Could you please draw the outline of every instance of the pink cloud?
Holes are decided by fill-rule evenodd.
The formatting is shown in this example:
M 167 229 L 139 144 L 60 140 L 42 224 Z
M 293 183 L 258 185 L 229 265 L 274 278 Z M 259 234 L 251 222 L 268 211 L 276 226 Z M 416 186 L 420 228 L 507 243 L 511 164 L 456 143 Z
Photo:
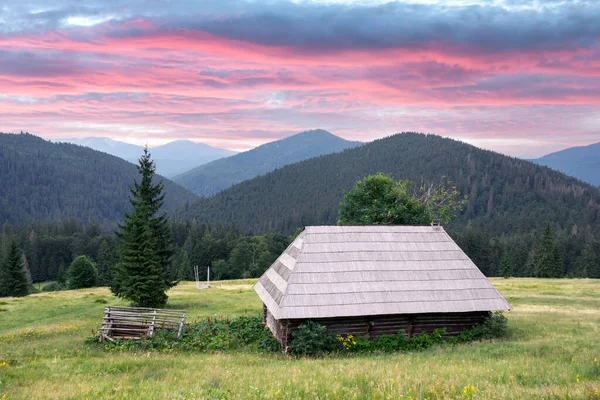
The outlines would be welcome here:
M 29 130 L 49 137 L 81 135 L 134 136 L 141 139 L 158 135 L 176 138 L 193 137 L 215 144 L 232 143 L 230 147 L 249 146 L 306 129 L 322 127 L 355 139 L 366 140 L 404 130 L 419 130 L 463 137 L 537 137 L 539 132 L 556 132 L 558 127 L 585 134 L 594 128 L 563 122 L 586 113 L 600 112 L 600 55 L 592 48 L 489 51 L 473 44 L 426 42 L 417 47 L 393 48 L 354 48 L 329 51 L 280 45 L 268 45 L 226 38 L 190 29 L 163 29 L 148 19 L 109 22 L 95 27 L 0 36 L 0 52 L 9 62 L 0 67 L 0 119 L 6 123 L 0 130 Z M 532 111 L 513 118 L 516 107 L 525 107 Z M 23 64 L 24 57 L 34 64 Z

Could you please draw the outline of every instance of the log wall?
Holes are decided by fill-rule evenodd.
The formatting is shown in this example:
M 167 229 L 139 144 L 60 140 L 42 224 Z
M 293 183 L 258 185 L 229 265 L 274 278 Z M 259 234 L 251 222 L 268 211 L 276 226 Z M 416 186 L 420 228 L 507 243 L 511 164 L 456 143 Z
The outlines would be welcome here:
M 455 336 L 465 330 L 470 329 L 477 324 L 481 324 L 490 312 L 467 312 L 463 313 L 440 313 L 384 315 L 353 317 L 344 317 L 313 320 L 325 326 L 330 333 L 336 335 L 343 335 L 368 336 L 373 339 L 385 334 L 395 334 L 402 330 L 410 337 L 424 332 L 430 333 L 439 328 L 446 328 L 446 337 Z M 282 320 L 276 320 L 264 306 L 263 320 L 282 345 L 283 349 L 287 350 L 291 337 L 289 332 L 307 320 L 304 319 Z

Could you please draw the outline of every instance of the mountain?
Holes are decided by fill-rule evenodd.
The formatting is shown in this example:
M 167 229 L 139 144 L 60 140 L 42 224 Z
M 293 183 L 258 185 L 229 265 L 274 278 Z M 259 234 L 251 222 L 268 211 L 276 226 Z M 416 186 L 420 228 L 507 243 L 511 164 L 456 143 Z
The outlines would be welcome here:
M 209 196 L 225 189 L 235 184 L 272 171 L 289 164 L 326 154 L 341 152 L 343 150 L 360 146 L 361 142 L 348 141 L 323 130 L 319 129 L 300 133 L 286 138 L 265 144 L 248 151 L 203 165 L 173 178 L 178 184 L 201 196 Z
M 552 153 L 531 161 L 537 164 L 546 166 L 597 186 L 600 186 L 600 143 L 596 143 L 587 146 L 575 147 Z
M 176 140 L 168 143 L 164 145 L 153 147 L 150 150 L 152 156 L 156 163 L 157 173 L 167 177 L 172 177 L 214 160 L 238 154 L 230 150 L 214 147 L 208 145 L 187 140 Z M 61 142 L 66 142 L 76 144 L 87 147 L 119 157 L 129 162 L 136 163 L 143 151 L 143 147 L 101 137 L 93 137 L 82 139 L 61 139 Z
M 136 166 L 117 157 L 85 147 L 67 143 L 53 143 L 29 134 L 0 134 L 0 214 L 0 223 L 21 223 L 28 219 L 39 220 L 57 220 L 67 217 L 71 217 L 86 221 L 93 219 L 100 221 L 116 221 L 121 219 L 125 211 L 129 209 L 129 187 L 138 176 Z M 194 194 L 166 179 L 158 176 L 165 184 L 165 211 L 171 211 L 192 201 L 196 198 Z
M 335 224 L 337 212 L 344 190 L 349 190 L 356 181 L 370 174 L 381 172 L 391 174 L 394 178 L 437 183 L 445 175 L 454 182 L 460 192 L 468 195 L 470 202 L 462 214 L 457 217 L 451 227 L 478 226 L 496 236 L 542 230 L 547 220 L 570 233 L 576 224 L 579 228 L 589 228 L 600 234 L 600 189 L 596 188 L 543 166 L 478 148 L 461 142 L 432 135 L 405 133 L 381 139 L 341 153 L 328 155 L 286 166 L 270 173 L 236 185 L 212 197 L 199 199 L 178 215 L 185 219 L 224 224 L 233 224 L 256 233 L 273 231 L 292 232 L 300 227 L 318 224 Z
M 143 147 L 103 137 L 87 137 L 89 138 L 77 139 L 62 139 L 54 141 L 56 142 L 64 142 L 86 147 L 118 157 L 131 162 L 135 162 L 139 158 L 143 151 Z
M 162 174 L 170 178 L 212 161 L 237 154 L 236 152 L 225 149 L 213 147 L 208 145 L 187 140 L 178 140 L 163 145 L 151 148 L 150 151 L 157 164 L 157 172 Z

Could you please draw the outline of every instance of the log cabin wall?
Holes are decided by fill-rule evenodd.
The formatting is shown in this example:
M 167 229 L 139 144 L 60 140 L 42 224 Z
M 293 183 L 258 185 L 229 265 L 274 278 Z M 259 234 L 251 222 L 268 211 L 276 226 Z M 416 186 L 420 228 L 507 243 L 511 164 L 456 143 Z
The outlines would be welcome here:
M 317 319 L 312 320 L 325 326 L 332 335 L 343 335 L 368 336 L 373 339 L 385 334 L 394 335 L 403 330 L 409 337 L 423 333 L 430 333 L 439 328 L 446 328 L 445 337 L 456 336 L 462 331 L 470 329 L 475 325 L 483 323 L 489 312 L 467 312 L 463 313 L 437 313 L 369 316 L 359 317 L 348 317 Z M 282 345 L 285 352 L 291 339 L 289 331 L 308 320 L 304 319 L 282 320 L 275 320 L 267 310 L 267 325 Z

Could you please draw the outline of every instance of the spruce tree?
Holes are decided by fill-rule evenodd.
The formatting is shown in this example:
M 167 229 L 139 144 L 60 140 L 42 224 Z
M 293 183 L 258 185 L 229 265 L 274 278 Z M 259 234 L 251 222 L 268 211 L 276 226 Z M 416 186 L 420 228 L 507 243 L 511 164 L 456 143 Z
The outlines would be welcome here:
M 161 264 L 161 260 L 156 250 L 156 239 L 153 235 L 148 216 L 148 210 L 145 203 L 139 202 L 135 206 L 134 211 L 126 215 L 126 220 L 120 231 L 119 236 L 121 241 L 119 250 L 120 256 L 120 262 L 114 270 L 114 280 L 116 284 L 111 288 L 117 296 L 131 301 L 135 306 L 146 307 L 163 307 L 167 301 L 166 293 L 168 289 L 164 268 Z
M 180 280 L 192 280 L 191 276 L 192 275 L 193 268 L 192 268 L 188 252 L 184 250 L 180 266 L 178 273 L 178 276 Z
M 501 276 L 507 278 L 511 277 L 513 273 L 513 266 L 509 255 L 507 250 L 503 251 L 498 272 L 500 277 Z
M 110 248 L 106 239 L 102 239 L 99 246 L 96 264 L 98 276 L 98 286 L 110 286 L 112 279 L 112 267 L 114 260 Z
M 563 274 L 562 261 L 554 232 L 551 227 L 548 221 L 543 233 L 541 241 L 536 252 L 535 273 L 536 277 L 549 278 L 561 277 Z
M 173 276 L 172 259 L 174 253 L 167 219 L 165 214 L 159 214 L 164 200 L 163 187 L 162 183 L 153 184 L 152 180 L 155 172 L 155 166 L 146 147 L 139 161 L 138 170 L 141 175 L 140 182 L 135 181 L 131 193 L 130 201 L 133 210 L 125 215 L 125 220 L 117 235 L 119 239 L 119 262 L 113 273 L 114 278 L 110 289 L 118 296 L 130 300 L 135 305 L 145 307 L 161 307 L 165 305 L 167 300 L 166 290 L 178 283 Z
M 597 258 L 596 252 L 594 246 L 594 242 L 590 239 L 588 239 L 583 250 L 576 263 L 576 276 L 586 278 L 600 278 L 600 264 Z
M 151 231 L 155 241 L 155 250 L 159 258 L 159 262 L 165 271 L 165 283 L 169 288 L 177 284 L 176 276 L 173 276 L 172 260 L 174 251 L 169 224 L 165 213 L 161 213 L 161 208 L 164 203 L 164 186 L 162 181 L 154 184 L 153 179 L 155 171 L 155 164 L 150 155 L 146 147 L 137 167 L 138 171 L 141 175 L 140 183 L 134 181 L 134 186 L 131 190 L 131 196 L 130 200 L 134 210 L 137 203 L 144 203 L 147 208 L 148 218 Z
M 22 251 L 19 249 L 15 240 L 11 240 L 4 260 L 0 262 L 0 296 L 20 297 L 28 295 L 28 282 L 22 256 Z

